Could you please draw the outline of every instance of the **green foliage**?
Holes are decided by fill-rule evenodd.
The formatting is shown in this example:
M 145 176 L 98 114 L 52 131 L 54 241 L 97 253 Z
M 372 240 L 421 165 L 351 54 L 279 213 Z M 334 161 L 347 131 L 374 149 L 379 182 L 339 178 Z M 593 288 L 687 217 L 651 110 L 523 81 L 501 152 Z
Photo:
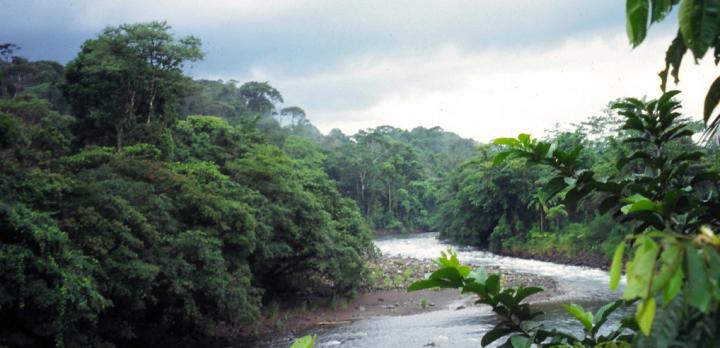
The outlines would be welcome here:
M 217 325 L 250 326 L 260 314 L 261 307 L 280 293 L 290 297 L 309 292 L 332 296 L 352 292 L 366 274 L 365 262 L 372 254 L 371 233 L 353 200 L 342 196 L 322 167 L 326 156 L 316 143 L 303 137 L 313 126 L 297 122 L 292 131 L 261 128 L 261 122 L 228 122 L 229 117 L 192 116 L 176 119 L 179 101 L 203 99 L 181 93 L 199 93 L 182 73 L 183 64 L 202 58 L 197 38 L 174 39 L 166 24 L 154 22 L 106 29 L 98 38 L 87 41 L 65 72 L 64 90 L 76 118 L 56 111 L 61 104 L 48 93 L 52 76 L 43 76 L 45 65 L 18 60 L 15 72 L 31 68 L 32 81 L 22 86 L 23 90 L 0 101 L 0 228 L 4 232 L 0 238 L 0 346 L 132 346 L 159 345 L 193 336 L 201 337 L 214 331 Z M 240 86 L 235 111 L 250 120 L 282 98 L 268 84 Z M 9 68 L 4 60 L 0 67 L 6 74 Z M 266 92 L 253 94 L 258 87 Z
M 310 348 L 314 347 L 317 336 L 315 335 L 311 336 L 307 335 L 309 336 L 304 336 L 295 340 L 291 346 L 291 348 Z
M 536 173 L 520 163 L 510 163 L 506 166 L 494 167 L 486 161 L 478 159 L 463 163 L 449 178 L 442 194 L 442 200 L 439 206 L 440 214 L 436 223 L 441 236 L 461 243 L 484 246 L 491 240 L 496 247 L 502 239 L 515 234 L 525 232 L 523 227 L 531 224 L 535 215 L 526 207 L 533 183 L 536 179 Z
M 697 333 L 691 328 L 697 322 L 712 322 L 717 315 L 720 292 L 716 279 L 720 276 L 719 238 L 713 232 L 719 225 L 717 183 L 720 174 L 696 163 L 704 157 L 701 151 L 679 153 L 674 151 L 679 143 L 688 143 L 693 132 L 677 111 L 681 105 L 672 99 L 678 92 L 666 92 L 659 99 L 646 102 L 635 99 L 627 99 L 615 104 L 625 118 L 623 128 L 633 135 L 623 141 L 636 145 L 637 150 L 628 156 L 621 156 L 617 164 L 619 171 L 636 162 L 642 163 L 632 175 L 617 174 L 608 178 L 597 179 L 592 170 L 580 168 L 577 156 L 554 150 L 551 144 L 532 140 L 523 135 L 512 141 L 504 139 L 499 141 L 510 146 L 503 157 L 524 158 L 533 163 L 543 163 L 553 168 L 567 187 L 549 190 L 549 197 L 565 190 L 564 203 L 573 205 L 595 193 L 603 193 L 602 210 L 613 212 L 620 220 L 635 223 L 634 234 L 627 236 L 616 249 L 611 268 L 611 288 L 617 288 L 623 261 L 624 244 L 630 242 L 632 246 L 632 258 L 626 262 L 627 283 L 623 295 L 624 300 L 638 300 L 634 321 L 644 336 L 657 337 L 666 345 L 669 340 L 689 342 L 687 338 Z M 686 311 L 674 324 L 654 324 L 660 298 L 665 306 L 682 297 Z M 704 342 L 715 341 L 716 322 L 701 334 Z M 635 338 L 648 343 L 649 338 Z M 655 335 L 653 329 L 662 331 Z
M 186 85 L 182 69 L 186 62 L 192 62 L 203 58 L 199 39 L 191 36 L 177 39 L 169 32 L 171 28 L 165 22 L 151 22 L 140 24 L 128 24 L 107 28 L 96 38 L 85 42 L 79 55 L 67 65 L 65 75 L 66 81 L 63 87 L 64 94 L 80 123 L 79 142 L 83 144 L 114 145 L 118 151 L 127 143 L 151 142 L 174 121 L 173 105 Z
M 585 337 L 578 338 L 556 329 L 548 330 L 541 324 L 532 325 L 530 321 L 541 316 L 542 312 L 533 310 L 525 299 L 544 290 L 539 287 L 523 287 L 503 288 L 499 274 L 487 274 L 483 268 L 474 271 L 469 267 L 460 263 L 455 252 L 443 252 L 437 262 L 440 267 L 424 280 L 417 281 L 408 287 L 408 292 L 432 288 L 451 288 L 458 289 L 463 293 L 471 293 L 479 297 L 476 303 L 488 305 L 503 319 L 482 337 L 481 342 L 482 346 L 487 346 L 504 337 L 508 337 L 501 347 L 529 347 L 533 344 L 543 347 L 594 347 L 611 345 L 628 346 L 630 336 L 623 334 L 626 329 L 633 329 L 623 324 L 604 335 L 598 335 L 599 331 L 606 323 L 609 316 L 624 303 L 620 300 L 609 303 L 599 308 L 595 314 L 585 311 L 581 306 L 573 304 L 563 306 L 584 327 Z
M 641 44 L 645 38 L 648 27 L 652 24 L 663 21 L 673 8 L 677 7 L 679 29 L 675 38 L 667 50 L 665 61 L 667 66 L 660 72 L 662 92 L 665 91 L 669 72 L 674 77 L 676 85 L 679 81 L 679 71 L 683 57 L 689 49 L 696 62 L 704 57 L 710 48 L 714 48 L 714 58 L 716 66 L 720 60 L 720 40 L 717 39 L 720 34 L 720 1 L 714 0 L 627 0 L 627 22 L 628 34 L 631 44 L 635 47 Z M 709 88 L 705 101 L 703 119 L 707 127 L 705 135 L 714 135 L 720 125 L 720 117 L 717 116 L 711 121 L 712 114 L 720 101 L 720 77 Z
M 447 177 L 449 169 L 453 168 L 473 154 L 474 142 L 437 128 L 415 128 L 410 132 L 387 126 L 361 131 L 350 138 L 339 132 L 332 133 L 323 141 L 322 148 L 326 155 L 324 165 L 328 173 L 338 184 L 338 188 L 342 194 L 353 198 L 372 227 L 379 229 L 399 231 L 428 230 L 434 225 L 433 220 L 440 209 L 437 205 L 438 197 L 437 187 Z
M 67 234 L 63 232 L 48 214 L 32 210 L 20 203 L 2 202 L 0 206 L 0 224 L 3 234 L 0 238 L 0 266 L 3 271 L 0 275 L 0 309 L 3 314 L 0 320 L 0 344 L 16 346 L 43 345 L 88 345 L 92 336 L 87 332 L 95 329 L 98 314 L 111 304 L 100 291 L 94 279 L 100 271 L 97 262 L 73 246 Z

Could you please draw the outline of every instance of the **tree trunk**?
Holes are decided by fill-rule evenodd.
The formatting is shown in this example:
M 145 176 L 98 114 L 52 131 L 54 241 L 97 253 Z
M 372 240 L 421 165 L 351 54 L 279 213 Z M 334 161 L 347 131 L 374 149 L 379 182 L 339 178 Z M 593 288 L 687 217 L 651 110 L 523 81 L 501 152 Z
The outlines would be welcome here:
M 116 149 L 118 152 L 122 150 L 123 142 L 123 132 L 122 125 L 117 125 L 115 126 L 116 132 Z
M 147 118 L 145 123 L 149 125 L 151 121 L 151 117 L 153 113 L 154 109 L 154 101 L 156 97 L 157 92 L 153 82 L 151 86 L 150 93 L 149 104 Z

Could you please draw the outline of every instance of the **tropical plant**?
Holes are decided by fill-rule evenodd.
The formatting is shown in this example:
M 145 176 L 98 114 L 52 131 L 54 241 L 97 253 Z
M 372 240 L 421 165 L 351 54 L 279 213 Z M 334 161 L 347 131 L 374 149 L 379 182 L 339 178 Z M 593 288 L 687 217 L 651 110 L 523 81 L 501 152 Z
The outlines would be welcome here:
M 291 348 L 311 348 L 315 346 L 315 342 L 318 336 L 314 335 L 310 336 L 311 335 L 307 335 L 299 338 L 292 343 Z
M 665 59 L 665 69 L 659 73 L 661 80 L 661 90 L 665 92 L 669 73 L 674 78 L 676 85 L 679 81 L 679 71 L 683 58 L 689 50 L 696 62 L 704 57 L 712 47 L 715 64 L 720 64 L 720 0 L 627 0 L 626 12 L 628 37 L 632 45 L 636 47 L 644 41 L 649 27 L 653 24 L 663 21 L 677 5 L 678 23 L 679 28 L 675 37 L 668 48 Z M 707 126 L 706 135 L 713 135 L 720 127 L 720 114 L 711 121 L 712 113 L 720 102 L 720 76 L 710 86 L 705 100 L 703 118 Z
M 634 232 L 618 245 L 613 258 L 610 283 L 611 289 L 616 289 L 620 280 L 626 243 L 633 247 L 631 259 L 626 262 L 627 284 L 623 293 L 623 300 L 638 301 L 635 318 L 641 332 L 647 337 L 636 337 L 637 342 L 653 341 L 656 346 L 666 346 L 667 342 L 685 342 L 686 346 L 696 346 L 717 341 L 720 323 L 717 319 L 720 300 L 720 240 L 713 231 L 720 227 L 720 199 L 718 195 L 719 173 L 699 165 L 704 153 L 700 151 L 673 153 L 673 145 L 679 142 L 691 142 L 690 138 L 694 133 L 679 112 L 680 104 L 672 98 L 679 92 L 665 92 L 659 99 L 646 102 L 630 98 L 619 102 L 614 106 L 626 120 L 621 128 L 633 134 L 623 142 L 635 144 L 638 150 L 627 156 L 621 156 L 617 162 L 618 170 L 635 163 L 635 170 L 628 174 L 619 174 L 608 177 L 597 177 L 594 172 L 579 165 L 580 147 L 567 151 L 560 150 L 553 144 L 536 140 L 523 133 L 517 139 L 507 138 L 497 139 L 494 143 L 507 146 L 508 150 L 500 153 L 496 158 L 497 163 L 512 158 L 523 158 L 532 163 L 543 164 L 553 168 L 557 174 L 543 189 L 551 197 L 565 190 L 564 205 L 573 206 L 593 193 L 604 195 L 598 210 L 613 213 L 620 221 L 634 225 Z M 663 320 L 655 321 L 659 300 L 663 305 Z
M 456 253 L 449 249 L 448 252 L 443 252 L 436 262 L 439 268 L 424 279 L 409 285 L 408 292 L 432 288 L 448 288 L 459 289 L 463 294 L 470 293 L 478 296 L 476 303 L 488 305 L 503 319 L 482 337 L 481 344 L 487 346 L 501 338 L 508 337 L 500 347 L 524 348 L 536 344 L 541 347 L 630 347 L 629 343 L 632 336 L 627 334 L 626 330 L 633 330 L 632 322 L 621 323 L 604 335 L 598 333 L 607 323 L 609 316 L 623 304 L 622 300 L 613 301 L 599 308 L 594 315 L 575 304 L 563 306 L 584 327 L 584 337 L 576 337 L 568 333 L 554 329 L 549 330 L 541 323 L 532 321 L 544 313 L 533 310 L 525 299 L 544 290 L 540 287 L 502 287 L 500 274 L 489 274 L 482 268 L 474 270 L 469 266 L 461 264 Z

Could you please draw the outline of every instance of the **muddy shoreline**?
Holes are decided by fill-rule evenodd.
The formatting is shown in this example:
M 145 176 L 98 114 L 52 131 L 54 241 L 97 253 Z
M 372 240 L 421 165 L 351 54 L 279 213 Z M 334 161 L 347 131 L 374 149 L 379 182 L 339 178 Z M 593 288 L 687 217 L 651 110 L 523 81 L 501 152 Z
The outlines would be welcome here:
M 237 346 L 252 345 L 252 342 L 271 336 L 278 337 L 294 337 L 302 335 L 314 329 L 321 329 L 329 326 L 349 324 L 354 321 L 377 316 L 401 316 L 440 310 L 462 310 L 472 306 L 477 298 L 471 294 L 462 295 L 456 289 L 428 290 L 407 293 L 407 287 L 413 282 L 424 278 L 426 274 L 438 268 L 432 261 L 399 257 L 381 257 L 370 265 L 371 272 L 369 281 L 354 298 L 335 299 L 320 305 L 312 305 L 292 303 L 280 306 L 271 313 L 263 315 L 255 326 L 247 328 L 219 326 L 214 337 L 219 341 L 227 343 L 219 345 Z M 553 278 L 526 273 L 502 271 L 501 273 L 504 286 L 530 285 L 543 287 L 545 291 L 528 298 L 531 303 L 546 302 L 563 294 Z M 488 273 L 495 273 L 500 270 L 495 267 L 486 267 Z
M 518 258 L 544 261 L 568 265 L 580 266 L 596 268 L 608 271 L 610 263 L 610 260 L 599 254 L 586 252 L 582 252 L 575 254 L 569 254 L 560 252 L 540 253 L 522 250 L 509 250 L 505 249 L 496 253 L 497 255 L 508 256 Z

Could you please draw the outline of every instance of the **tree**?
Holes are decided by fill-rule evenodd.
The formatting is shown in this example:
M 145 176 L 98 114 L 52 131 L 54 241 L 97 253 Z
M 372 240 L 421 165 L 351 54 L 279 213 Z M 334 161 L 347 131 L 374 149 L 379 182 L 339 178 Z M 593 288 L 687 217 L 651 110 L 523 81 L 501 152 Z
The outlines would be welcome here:
M 185 63 L 203 59 L 200 40 L 192 36 L 177 39 L 169 32 L 171 27 L 164 22 L 137 23 L 106 28 L 96 39 L 86 40 L 78 56 L 68 64 L 64 92 L 74 112 L 79 117 L 83 143 L 97 143 L 107 145 L 114 141 L 117 151 L 129 140 L 151 140 L 172 124 L 174 117 L 173 107 L 186 81 L 182 70 Z M 137 126 L 144 123 L 144 127 Z
M 267 82 L 253 82 L 247 82 L 240 86 L 240 95 L 244 98 L 248 110 L 263 116 L 270 116 L 276 112 L 275 104 L 284 101 L 281 94 Z
M 12 61 L 13 55 L 15 51 L 20 49 L 20 47 L 15 44 L 11 43 L 3 43 L 5 44 L 0 44 L 0 60 L 7 62 L 8 62 Z
M 299 125 L 308 123 L 305 112 L 302 108 L 295 106 L 291 106 L 293 107 L 288 107 L 281 109 L 280 114 L 282 116 L 289 117 L 291 126 Z

